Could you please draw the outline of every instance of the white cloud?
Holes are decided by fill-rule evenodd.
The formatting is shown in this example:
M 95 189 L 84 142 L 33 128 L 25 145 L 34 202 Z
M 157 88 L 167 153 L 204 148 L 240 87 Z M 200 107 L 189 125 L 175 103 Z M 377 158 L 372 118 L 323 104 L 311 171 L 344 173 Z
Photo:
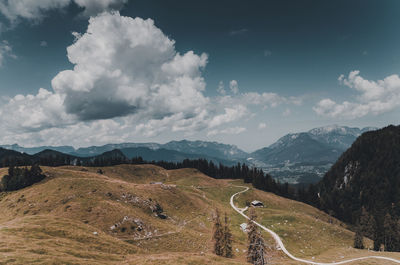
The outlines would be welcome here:
M 247 129 L 243 127 L 230 127 L 232 128 L 228 128 L 219 130 L 212 130 L 207 133 L 208 136 L 220 135 L 221 134 L 229 134 L 233 135 L 242 133 L 246 131 Z
M 253 92 L 243 93 L 241 99 L 242 101 L 248 103 L 246 104 L 261 105 L 268 107 L 275 107 L 283 103 L 287 100 L 286 98 L 282 97 L 275 93 L 266 93 L 268 92 L 261 93 Z
M 211 128 L 219 126 L 223 124 L 232 122 L 237 120 L 243 117 L 247 114 L 248 114 L 248 111 L 246 107 L 242 105 L 239 105 L 234 108 L 225 107 L 225 113 L 214 116 L 208 123 L 208 127 Z
M 238 82 L 235 80 L 231 80 L 229 84 L 230 89 L 233 94 L 237 94 L 239 91 Z
M 259 129 L 261 130 L 267 128 L 267 124 L 262 122 L 263 123 L 259 123 L 258 128 Z
M 41 87 L 36 95 L 17 95 L 13 98 L 9 100 L 9 102 L 2 106 L 0 110 L 1 123 L 3 127 L 10 131 L 16 131 L 20 132 L 31 131 L 35 131 L 56 126 L 61 126 L 70 123 L 73 119 L 68 115 L 65 112 L 62 105 L 63 99 L 62 95 L 55 94 Z
M 399 107 L 400 105 L 400 79 L 398 75 L 390 75 L 382 80 L 374 81 L 370 81 L 363 78 L 359 75 L 360 71 L 351 71 L 347 78 L 343 75 L 339 76 L 338 80 L 343 84 L 359 93 L 354 99 L 354 101 L 345 101 L 341 103 L 337 103 L 329 98 L 321 100 L 313 109 L 318 115 L 326 116 L 334 118 L 340 118 L 353 119 L 365 116 L 370 114 L 375 115 L 387 112 Z
M 40 44 L 41 47 L 47 47 L 48 45 L 49 44 L 45 41 L 41 41 Z
M 234 122 L 250 113 L 246 106 L 239 104 L 231 106 L 220 104 L 219 98 L 209 98 L 204 96 L 205 84 L 201 71 L 207 65 L 207 54 L 197 55 L 192 51 L 182 54 L 175 51 L 174 42 L 166 36 L 156 27 L 151 19 L 146 20 L 121 16 L 118 12 L 100 14 L 90 19 L 87 33 L 75 34 L 76 40 L 67 50 L 68 59 L 74 65 L 73 69 L 60 72 L 52 80 L 52 91 L 41 88 L 36 95 L 17 95 L 0 108 L 0 126 L 3 142 L 38 143 L 60 144 L 92 141 L 96 143 L 128 140 L 134 135 L 142 135 L 146 137 L 152 137 L 167 131 L 188 134 L 208 129 L 219 130 L 218 127 Z
M 15 59 L 18 57 L 13 53 L 12 48 L 12 47 L 7 41 L 3 40 L 4 41 L 0 42 L 0 67 L 3 66 L 5 59 L 8 57 Z
M 84 9 L 84 14 L 89 15 L 94 15 L 100 13 L 104 11 L 115 10 L 119 10 L 128 0 L 0 0 L 0 12 L 8 19 L 14 23 L 18 18 L 33 20 L 38 20 L 42 19 L 46 12 L 52 10 L 64 8 L 68 6 L 73 2 L 80 7 Z
M 265 109 L 268 108 L 273 108 L 278 106 L 282 104 L 294 104 L 296 105 L 301 104 L 301 99 L 295 98 L 296 97 L 289 98 L 283 97 L 275 93 L 267 92 L 260 93 L 256 92 L 248 92 L 244 93 L 240 93 L 235 95 L 229 95 L 221 96 L 218 100 L 218 104 L 226 106 L 231 106 L 242 105 L 249 106 L 251 105 L 260 106 Z
M 70 3 L 70 0 L 34 0 L 36 1 L 28 0 L 0 0 L 0 12 L 7 18 L 12 21 L 14 21 L 19 17 L 27 19 L 38 19 L 42 18 L 42 14 L 48 10 L 62 8 L 66 6 Z
M 222 95 L 225 95 L 226 93 L 224 86 L 224 85 L 223 81 L 220 81 L 218 85 L 217 92 Z
M 77 38 L 75 43 L 67 48 L 69 61 L 75 65 L 73 70 L 61 71 L 52 81 L 52 85 L 56 93 L 65 95 L 64 104 L 68 113 L 75 114 L 80 120 L 90 120 L 103 119 L 134 114 L 145 119 L 159 119 L 179 113 L 184 113 L 185 118 L 193 117 L 208 103 L 208 99 L 201 93 L 205 88 L 205 83 L 201 75 L 201 71 L 207 64 L 207 55 L 203 54 L 199 56 L 190 51 L 182 55 L 175 52 L 174 43 L 156 27 L 151 19 L 145 20 L 138 18 L 134 19 L 121 16 L 117 13 L 104 13 L 89 20 L 89 25 L 86 33 Z

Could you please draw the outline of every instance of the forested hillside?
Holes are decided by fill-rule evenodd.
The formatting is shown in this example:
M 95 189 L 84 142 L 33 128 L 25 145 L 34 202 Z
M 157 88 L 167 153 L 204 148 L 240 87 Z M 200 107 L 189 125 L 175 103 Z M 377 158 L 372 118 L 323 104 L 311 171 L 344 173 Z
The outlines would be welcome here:
M 374 232 L 372 236 L 376 242 L 376 248 L 389 240 L 388 235 L 394 233 L 393 239 L 389 239 L 393 242 L 393 250 L 400 251 L 400 241 L 398 240 L 400 233 L 400 228 L 396 220 L 398 220 L 400 215 L 400 126 L 389 126 L 380 130 L 365 133 L 357 139 L 351 147 L 338 160 L 325 176 L 318 186 L 320 198 L 319 203 L 320 208 L 330 213 L 344 221 L 353 224 L 358 224 L 363 207 L 369 215 L 374 217 Z

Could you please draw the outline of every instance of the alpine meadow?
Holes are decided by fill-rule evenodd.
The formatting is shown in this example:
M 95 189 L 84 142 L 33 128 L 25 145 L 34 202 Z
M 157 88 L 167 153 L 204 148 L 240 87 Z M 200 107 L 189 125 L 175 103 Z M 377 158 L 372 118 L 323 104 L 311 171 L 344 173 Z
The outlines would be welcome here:
M 396 0 L 256 0 L 252 1 L 224 0 L 215 1 L 149 0 L 0 0 L 0 265 L 54 264 L 95 265 L 185 265 L 284 264 L 339 265 L 343 264 L 380 265 L 400 264 L 400 33 L 400 2 Z

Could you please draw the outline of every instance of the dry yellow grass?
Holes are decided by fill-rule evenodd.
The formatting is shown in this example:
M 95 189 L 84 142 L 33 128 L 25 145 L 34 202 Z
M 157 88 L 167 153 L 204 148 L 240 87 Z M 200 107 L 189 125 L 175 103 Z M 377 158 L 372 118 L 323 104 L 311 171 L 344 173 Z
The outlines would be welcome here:
M 214 180 L 193 169 L 167 170 L 151 165 L 123 165 L 101 168 L 104 174 L 96 174 L 99 168 L 61 167 L 56 168 L 42 167 L 48 177 L 42 182 L 15 192 L 0 195 L 0 264 L 200 264 L 245 264 L 246 236 L 239 228 L 239 224 L 246 221 L 229 206 L 229 196 L 242 189 L 232 185 L 229 180 Z M 365 255 L 367 251 L 357 251 L 351 248 L 353 234 L 346 229 L 344 225 L 312 207 L 257 190 L 252 189 L 238 197 L 236 203 L 242 206 L 248 201 L 255 199 L 263 201 L 267 207 L 258 210 L 260 221 L 278 233 L 293 254 L 306 258 L 327 261 L 356 256 Z M 211 216 L 216 207 L 227 213 L 231 219 L 231 228 L 234 238 L 233 246 L 235 255 L 234 259 L 226 259 L 212 255 L 212 225 Z M 269 251 L 270 261 L 274 264 L 295 264 L 274 249 L 274 244 L 271 238 L 266 234 L 264 235 L 271 247 Z M 169 218 L 164 220 L 157 217 L 148 206 L 156 203 L 160 204 Z M 7 169 L 0 169 L 0 175 L 4 175 Z M 163 185 L 149 183 L 161 180 Z M 362 264 L 378 264 L 371 261 Z M 110 229 L 115 224 L 119 226 L 115 229 Z M 237 180 L 232 184 L 241 184 Z

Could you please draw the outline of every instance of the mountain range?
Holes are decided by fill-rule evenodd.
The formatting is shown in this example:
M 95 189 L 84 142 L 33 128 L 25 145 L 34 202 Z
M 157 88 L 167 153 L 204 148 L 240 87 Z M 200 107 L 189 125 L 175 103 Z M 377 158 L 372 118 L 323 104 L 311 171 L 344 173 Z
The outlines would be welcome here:
M 317 182 L 338 158 L 362 133 L 377 129 L 372 127 L 361 129 L 335 125 L 311 129 L 309 132 L 292 133 L 284 136 L 270 146 L 262 148 L 251 153 L 247 153 L 236 146 L 216 142 L 202 141 L 172 141 L 164 144 L 154 143 L 131 143 L 109 144 L 98 146 L 83 147 L 76 149 L 71 146 L 54 146 L 22 147 L 17 144 L 9 145 L 0 145 L 2 148 L 32 155 L 49 149 L 76 157 L 94 157 L 113 150 L 118 149 L 128 158 L 140 156 L 144 159 L 150 161 L 162 160 L 172 162 L 178 162 L 186 158 L 191 159 L 203 158 L 228 165 L 245 162 L 250 165 L 262 168 L 276 178 L 282 181 L 291 183 L 306 182 Z
M 35 154 L 44 150 L 49 149 L 81 157 L 89 157 L 98 155 L 108 151 L 118 149 L 122 150 L 126 149 L 139 148 L 138 150 L 144 150 L 148 153 L 148 150 L 157 150 L 162 149 L 176 151 L 183 154 L 206 155 L 210 157 L 220 158 L 226 160 L 238 160 L 247 158 L 248 154 L 234 145 L 229 145 L 216 142 L 181 140 L 183 141 L 172 141 L 165 144 L 153 143 L 131 143 L 109 144 L 98 146 L 83 147 L 76 149 L 71 146 L 50 146 L 28 147 L 22 147 L 17 144 L 9 145 L 0 145 L 2 148 L 30 154 Z

